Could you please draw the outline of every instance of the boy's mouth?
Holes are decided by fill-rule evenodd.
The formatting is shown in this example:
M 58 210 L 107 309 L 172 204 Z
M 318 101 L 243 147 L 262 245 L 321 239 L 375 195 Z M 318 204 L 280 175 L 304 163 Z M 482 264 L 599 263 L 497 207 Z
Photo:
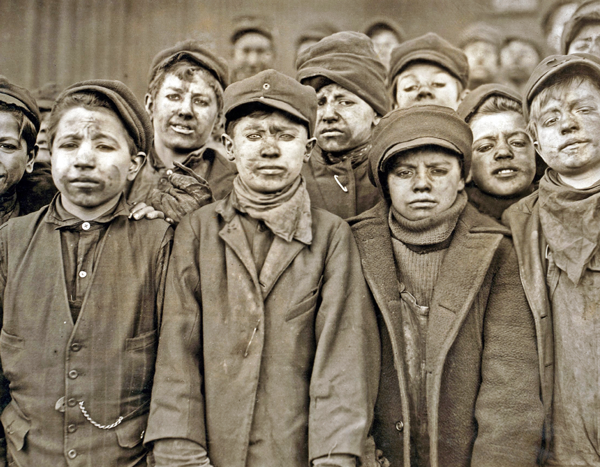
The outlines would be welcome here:
M 70 184 L 76 187 L 85 188 L 89 188 L 98 186 L 101 182 L 98 180 L 94 178 L 88 177 L 78 177 L 80 178 L 76 178 L 69 180 Z
M 492 173 L 493 176 L 500 177 L 500 178 L 509 177 L 516 175 L 519 171 L 520 170 L 514 167 L 502 167 L 504 168 L 499 168 L 494 170 Z

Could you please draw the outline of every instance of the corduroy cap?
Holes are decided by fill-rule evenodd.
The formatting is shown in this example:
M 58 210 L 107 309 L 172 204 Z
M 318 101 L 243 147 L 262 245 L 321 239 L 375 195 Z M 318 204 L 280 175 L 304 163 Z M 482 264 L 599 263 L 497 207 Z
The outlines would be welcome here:
M 591 0 L 583 3 L 576 9 L 571 18 L 565 25 L 561 38 L 561 53 L 567 54 L 570 45 L 580 31 L 585 25 L 595 23 L 600 23 L 600 0 Z
M 113 104 L 113 106 L 129 134 L 133 139 L 137 149 L 147 154 L 149 153 L 151 147 L 153 132 L 152 125 L 148 115 L 144 108 L 139 102 L 133 93 L 124 83 L 114 80 L 105 80 L 97 79 L 75 83 L 64 90 L 57 98 L 57 103 L 61 102 L 68 96 L 81 92 L 91 92 L 96 93 L 104 97 Z
M 328 36 L 299 54 L 296 65 L 297 69 L 297 78 L 301 83 L 313 86 L 318 92 L 323 77 L 333 82 L 353 93 L 365 101 L 381 116 L 385 115 L 390 109 L 390 100 L 386 87 L 386 68 L 377 56 L 372 42 L 366 35 L 357 32 L 345 31 Z
M 394 110 L 384 116 L 375 128 L 372 137 L 373 145 L 369 154 L 369 175 L 373 184 L 381 189 L 381 176 L 385 174 L 384 170 L 386 162 L 393 156 L 410 149 L 431 145 L 442 147 L 456 153 L 462 160 L 464 177 L 469 173 L 471 162 L 471 152 L 473 136 L 470 127 L 459 116 L 455 111 L 447 107 L 432 105 L 426 105 Z
M 226 121 L 229 122 L 229 116 L 233 110 L 243 105 L 251 103 L 257 103 L 286 112 L 307 123 L 309 136 L 313 137 L 316 119 L 317 99 L 315 90 L 311 87 L 303 85 L 292 78 L 274 70 L 270 69 L 261 72 L 253 76 L 232 84 L 224 91 L 224 110 Z
M 518 92 L 507 86 L 495 83 L 490 83 L 479 86 L 469 93 L 465 97 L 460 104 L 456 113 L 468 123 L 481 106 L 488 98 L 496 96 L 504 97 L 512 100 L 521 106 L 522 100 Z
M 14 106 L 23 112 L 35 127 L 36 131 L 39 131 L 41 118 L 37 103 L 28 90 L 20 86 L 10 83 L 6 77 L 0 75 L 0 102 Z
M 175 46 L 165 49 L 158 53 L 153 59 L 149 70 L 148 83 L 152 82 L 158 71 L 182 59 L 189 59 L 208 71 L 214 76 L 224 89 L 229 83 L 229 69 L 226 61 L 214 53 L 197 41 L 187 40 L 176 44 Z
M 243 16 L 236 19 L 230 39 L 231 44 L 235 44 L 243 35 L 254 32 L 262 35 L 273 41 L 273 30 L 263 19 L 252 16 Z
M 498 49 L 499 49 L 503 40 L 502 33 L 495 27 L 487 23 L 477 22 L 470 25 L 464 30 L 460 36 L 459 42 L 459 46 L 462 50 L 469 44 L 475 42 L 487 42 L 493 45 Z
M 553 55 L 546 58 L 539 63 L 532 73 L 527 83 L 523 94 L 524 98 L 523 103 L 523 111 L 525 119 L 529 119 L 531 104 L 534 98 L 545 86 L 550 80 L 554 81 L 559 75 L 568 73 L 575 76 L 579 71 L 586 70 L 597 76 L 600 83 L 600 58 L 590 54 L 581 53 L 566 55 Z
M 439 66 L 450 73 L 459 80 L 465 89 L 467 85 L 469 76 L 469 67 L 467 58 L 463 51 L 433 32 L 427 34 L 405 42 L 397 46 L 393 49 L 391 54 L 389 78 L 388 82 L 392 85 L 395 77 L 399 74 L 409 65 L 414 62 L 420 61 L 429 62 Z

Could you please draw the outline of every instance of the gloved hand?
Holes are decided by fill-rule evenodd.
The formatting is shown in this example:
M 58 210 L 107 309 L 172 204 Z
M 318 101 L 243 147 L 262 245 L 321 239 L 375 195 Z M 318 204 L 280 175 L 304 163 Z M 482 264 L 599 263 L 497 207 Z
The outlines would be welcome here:
M 155 209 L 164 213 L 166 217 L 172 219 L 176 225 L 183 216 L 200 208 L 201 207 L 214 201 L 208 182 L 190 169 L 177 162 L 173 162 L 184 174 L 178 173 L 171 171 L 159 181 L 159 186 L 152 191 L 147 202 Z

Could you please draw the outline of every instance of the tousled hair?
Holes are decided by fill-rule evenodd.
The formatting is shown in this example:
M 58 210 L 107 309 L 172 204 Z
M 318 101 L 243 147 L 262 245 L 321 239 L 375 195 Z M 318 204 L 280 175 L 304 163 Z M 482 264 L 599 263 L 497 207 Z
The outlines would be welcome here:
M 22 137 L 25 141 L 27 146 L 27 153 L 31 152 L 35 146 L 38 132 L 34 125 L 24 112 L 17 107 L 13 105 L 2 102 L 0 102 L 0 112 L 5 112 L 11 114 L 16 120 L 18 125 L 19 141 Z
M 466 119 L 466 123 L 471 123 L 479 117 L 485 115 L 490 115 L 505 112 L 515 112 L 523 116 L 522 106 L 519 102 L 504 96 L 492 95 L 485 100 L 479 107 L 476 112 L 471 115 Z

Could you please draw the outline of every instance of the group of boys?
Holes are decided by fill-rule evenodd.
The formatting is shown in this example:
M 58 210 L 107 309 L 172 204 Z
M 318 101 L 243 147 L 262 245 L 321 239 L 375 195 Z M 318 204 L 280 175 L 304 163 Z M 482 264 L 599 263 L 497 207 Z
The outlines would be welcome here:
M 0 79 L 0 175 L 2 182 L 0 242 L 0 402 L 4 441 L 0 464 L 76 466 L 338 466 L 600 465 L 600 343 L 600 306 L 598 197 L 600 190 L 600 59 L 588 54 L 555 55 L 539 63 L 526 85 L 520 110 L 520 97 L 508 88 L 480 87 L 465 98 L 470 69 L 466 54 L 432 32 L 394 47 L 386 69 L 366 34 L 339 31 L 298 52 L 296 80 L 270 69 L 231 82 L 225 61 L 191 40 L 160 52 L 151 63 L 145 106 L 119 81 L 90 79 L 62 90 L 44 124 L 53 185 L 47 167 L 27 191 L 21 187 L 35 171 L 36 137 L 42 120 L 36 103 L 27 90 Z M 493 94 L 514 102 L 499 112 L 512 112 L 517 127 L 526 125 L 534 147 L 549 167 L 533 192 L 534 154 L 502 143 L 492 158 L 514 161 L 491 174 L 477 168 L 474 139 L 485 100 Z M 468 188 L 484 191 L 488 174 L 507 203 L 502 208 L 505 227 L 467 203 Z M 501 187 L 525 173 L 524 181 L 509 194 Z

